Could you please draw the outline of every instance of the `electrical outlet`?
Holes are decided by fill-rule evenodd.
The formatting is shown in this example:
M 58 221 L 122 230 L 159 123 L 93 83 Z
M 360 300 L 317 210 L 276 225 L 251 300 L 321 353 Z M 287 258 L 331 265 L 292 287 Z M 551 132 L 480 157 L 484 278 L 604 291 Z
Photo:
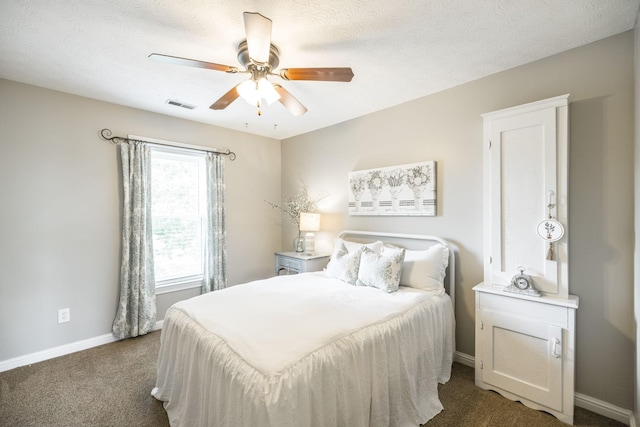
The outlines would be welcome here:
M 58 323 L 62 323 L 69 322 L 70 320 L 70 310 L 69 308 L 65 308 L 63 309 L 59 309 L 58 312 Z

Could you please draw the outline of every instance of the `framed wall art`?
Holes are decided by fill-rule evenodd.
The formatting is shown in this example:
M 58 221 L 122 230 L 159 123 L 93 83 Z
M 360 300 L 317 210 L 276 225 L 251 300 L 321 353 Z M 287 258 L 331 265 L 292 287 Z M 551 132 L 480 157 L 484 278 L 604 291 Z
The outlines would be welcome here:
M 431 161 L 381 168 L 349 172 L 349 188 L 348 209 L 350 215 L 373 216 L 436 216 L 437 209 L 436 190 L 436 161 Z

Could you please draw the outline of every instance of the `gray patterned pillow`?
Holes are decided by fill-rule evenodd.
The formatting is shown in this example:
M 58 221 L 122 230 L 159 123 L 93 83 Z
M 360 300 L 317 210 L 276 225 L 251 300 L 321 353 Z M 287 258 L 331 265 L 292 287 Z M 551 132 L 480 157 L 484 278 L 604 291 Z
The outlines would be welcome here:
M 333 253 L 325 271 L 330 276 L 354 285 L 358 277 L 358 273 L 360 262 L 360 258 L 362 253 L 362 249 L 359 249 L 351 253 L 349 253 L 344 243 L 340 242 L 341 243 L 336 245 Z
M 394 250 L 387 249 L 384 254 L 380 255 L 367 248 L 363 248 L 362 254 L 360 258 L 360 263 L 356 285 L 374 287 L 389 292 L 394 292 L 398 290 L 403 267 L 405 253 L 405 249 L 401 248 Z

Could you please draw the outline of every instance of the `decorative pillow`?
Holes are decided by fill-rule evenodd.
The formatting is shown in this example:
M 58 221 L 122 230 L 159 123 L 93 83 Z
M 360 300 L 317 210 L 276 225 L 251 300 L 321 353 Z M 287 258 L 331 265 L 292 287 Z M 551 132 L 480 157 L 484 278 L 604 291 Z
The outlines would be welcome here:
M 449 255 L 449 251 L 447 247 L 441 244 L 436 244 L 428 249 L 419 251 L 413 250 L 406 250 L 403 269 L 400 281 L 401 286 L 402 285 L 434 292 L 440 294 L 444 293 L 444 283 L 445 271 L 448 265 Z
M 403 266 L 403 262 L 405 255 L 405 249 L 398 248 L 397 250 L 386 249 L 384 254 L 379 255 L 367 247 L 363 247 L 360 259 L 360 263 L 356 285 L 374 287 L 389 292 L 394 292 L 398 290 Z
M 377 254 L 381 253 L 384 244 L 380 241 L 378 241 L 366 244 L 345 240 L 338 237 L 334 242 L 334 248 L 340 245 L 340 243 L 344 244 L 348 252 L 354 252 L 363 247 L 367 247 Z
M 360 258 L 362 253 L 362 249 L 358 249 L 353 252 L 348 251 L 344 243 L 341 242 L 335 246 L 334 251 L 325 270 L 328 275 L 354 285 L 358 277 L 358 271 L 360 263 Z

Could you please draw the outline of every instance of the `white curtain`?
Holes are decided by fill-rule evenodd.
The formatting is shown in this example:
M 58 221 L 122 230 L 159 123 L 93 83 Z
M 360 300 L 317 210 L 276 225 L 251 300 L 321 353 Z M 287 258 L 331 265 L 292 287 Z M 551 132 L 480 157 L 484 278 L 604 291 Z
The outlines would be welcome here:
M 119 304 L 112 328 L 113 335 L 119 339 L 146 334 L 154 328 L 156 320 L 155 285 L 153 259 L 151 213 L 151 201 L 150 150 L 147 144 L 137 141 L 120 144 L 120 151 L 122 163 L 122 176 L 124 200 L 122 227 L 120 289 Z
M 205 249 L 204 274 L 202 289 L 202 293 L 218 290 L 227 287 L 226 268 L 226 260 L 227 256 L 225 222 L 225 202 L 224 193 L 225 189 L 224 174 L 224 158 L 220 155 L 208 152 L 206 156 L 207 202 L 207 228 Z

